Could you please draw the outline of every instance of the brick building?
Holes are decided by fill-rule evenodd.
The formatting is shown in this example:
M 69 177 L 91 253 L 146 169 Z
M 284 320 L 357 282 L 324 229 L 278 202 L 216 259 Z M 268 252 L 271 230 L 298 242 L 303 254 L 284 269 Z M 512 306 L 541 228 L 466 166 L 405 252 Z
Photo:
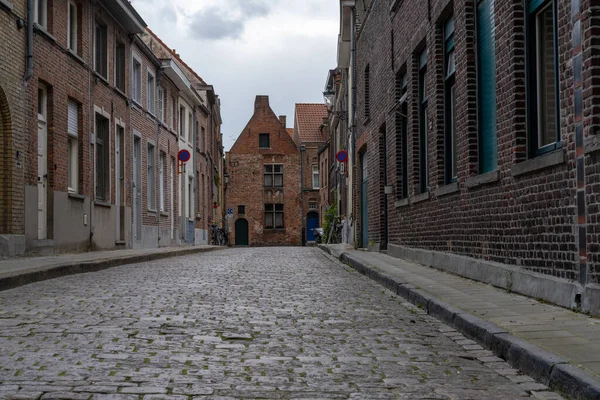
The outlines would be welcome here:
M 535 0 L 504 2 L 490 0 L 374 1 L 342 1 L 342 12 L 352 14 L 356 47 L 355 73 L 356 81 L 356 167 L 353 173 L 357 245 L 375 250 L 387 249 L 388 253 L 442 268 L 563 305 L 600 313 L 600 261 L 598 239 L 597 172 L 598 168 L 598 64 L 600 57 L 595 50 L 600 40 L 596 0 Z
M 301 150 L 302 155 L 304 174 L 301 178 L 301 185 L 303 192 L 304 208 L 303 212 L 304 224 L 306 231 L 305 240 L 310 242 L 315 240 L 312 229 L 321 226 L 321 206 L 320 191 L 321 183 L 318 156 L 319 151 L 326 141 L 326 134 L 324 130 L 328 116 L 326 104 L 302 103 L 295 104 L 294 127 L 294 141 Z
M 181 73 L 173 73 L 142 39 L 147 37 L 145 23 L 129 2 L 33 0 L 32 19 L 28 22 L 26 1 L 0 2 L 1 33 L 4 39 L 0 45 L 0 105 L 2 112 L 0 142 L 2 190 L 0 194 L 0 255 L 84 250 L 166 246 L 183 242 L 194 243 L 194 212 L 190 214 L 193 240 L 179 239 L 179 188 L 176 158 L 180 141 L 177 134 L 178 118 L 167 99 L 179 99 L 185 89 L 201 103 L 203 90 L 178 86 Z M 211 110 L 205 106 L 205 114 L 210 116 Z
M 302 212 L 300 178 L 300 151 L 287 128 L 285 116 L 278 118 L 269 105 L 269 96 L 256 96 L 254 114 L 226 156 L 226 164 L 228 179 L 225 196 L 226 208 L 233 208 L 234 214 L 230 228 L 230 241 L 237 246 L 298 245 L 302 244 Z
M 0 2 L 0 56 L 0 111 L 0 255 L 11 255 L 23 253 L 25 249 L 24 200 L 25 164 L 27 148 L 26 138 L 28 133 L 26 121 L 30 118 L 27 113 L 28 104 L 26 100 L 27 86 L 31 84 L 32 64 L 26 62 L 27 48 L 27 9 L 25 1 L 11 1 L 5 0 Z

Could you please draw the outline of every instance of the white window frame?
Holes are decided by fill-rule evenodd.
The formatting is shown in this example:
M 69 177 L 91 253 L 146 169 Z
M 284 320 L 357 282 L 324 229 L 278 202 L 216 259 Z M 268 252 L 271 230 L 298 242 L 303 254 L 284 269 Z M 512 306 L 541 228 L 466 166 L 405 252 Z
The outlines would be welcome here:
M 78 4 L 72 0 L 67 1 L 67 46 L 72 52 L 77 53 L 78 49 L 78 34 L 77 36 L 78 28 Z M 71 14 L 73 9 L 74 13 L 74 19 Z M 74 24 L 72 24 L 72 19 L 74 20 Z
M 131 83 L 132 91 L 131 96 L 133 101 L 141 107 L 142 101 L 142 62 L 141 57 L 134 52 L 132 52 L 131 75 Z M 136 77 L 135 71 L 139 65 L 139 75 Z
M 94 55 L 94 72 L 101 76 L 108 81 L 109 72 L 108 74 L 109 68 L 109 59 L 108 50 L 109 52 L 108 39 L 109 37 L 107 24 L 102 21 L 98 19 L 94 19 L 94 35 L 93 39 Z M 104 25 L 106 33 L 105 37 L 106 43 L 106 63 L 105 67 L 106 71 L 106 77 L 101 72 L 96 70 L 96 64 L 97 62 L 96 57 L 97 53 L 96 49 L 97 43 L 97 34 L 96 25 Z
M 185 134 L 186 130 L 185 128 L 186 120 L 185 116 L 186 112 L 186 109 L 184 105 L 180 103 L 179 105 L 178 118 L 178 133 L 180 137 L 180 138 L 185 139 Z
M 319 189 L 319 166 L 317 165 L 312 165 L 312 183 L 313 189 Z M 315 181 L 316 182 L 316 186 L 315 183 Z M 316 181 L 315 180 L 316 177 Z
M 156 146 L 152 141 L 147 141 L 146 174 L 147 202 L 147 210 L 156 212 Z
M 72 130 L 70 124 L 67 124 L 68 144 L 68 192 L 74 194 L 78 193 L 79 171 L 79 132 L 79 105 L 72 100 L 68 100 L 68 115 L 70 112 L 70 107 L 72 103 L 76 108 L 76 120 L 77 126 Z
M 166 157 L 166 153 L 161 151 L 159 153 L 159 212 L 165 212 L 166 208 L 165 182 Z
M 48 16 L 47 0 L 34 0 L 34 22 L 41 26 L 45 29 L 47 29 L 47 14 Z M 39 17 L 41 13 L 41 18 Z
M 154 73 L 149 69 L 147 69 L 147 74 L 146 97 L 146 109 L 150 114 L 155 115 L 156 113 L 156 78 Z
M 157 90 L 157 101 L 158 105 L 157 114 L 157 119 L 164 124 L 165 120 L 165 116 L 166 112 L 165 107 L 165 91 L 163 87 L 158 85 Z
M 38 87 L 38 120 L 44 122 L 48 121 L 47 120 L 47 89 L 45 85 L 41 84 Z M 39 112 L 41 107 L 42 113 Z
M 124 42 L 118 39 L 115 40 L 114 51 L 114 85 L 119 91 L 126 92 L 126 47 Z M 119 83 L 117 77 L 118 76 L 119 64 L 117 63 L 118 59 L 117 57 L 119 44 L 123 46 L 123 59 L 122 61 L 123 65 L 122 88 L 117 84 Z
M 191 144 L 193 140 L 193 124 L 194 126 L 193 120 L 193 116 L 192 112 L 188 110 L 188 124 L 187 128 L 188 134 L 188 140 Z
M 96 143 L 98 140 L 98 136 L 96 119 L 96 115 L 99 115 L 109 120 L 108 124 L 107 142 L 102 145 L 110 147 L 111 127 L 111 114 L 107 112 L 102 108 L 94 105 L 94 166 L 93 164 L 94 172 L 94 199 L 101 202 L 110 203 L 112 192 L 111 188 L 112 182 L 112 177 L 110 171 L 110 167 L 112 159 L 111 152 L 107 148 L 107 155 L 106 166 L 109 171 L 105 172 L 108 176 L 105 189 L 106 198 L 102 199 L 99 198 L 96 192 L 98 176 L 98 172 L 96 168 L 97 162 L 97 148 Z

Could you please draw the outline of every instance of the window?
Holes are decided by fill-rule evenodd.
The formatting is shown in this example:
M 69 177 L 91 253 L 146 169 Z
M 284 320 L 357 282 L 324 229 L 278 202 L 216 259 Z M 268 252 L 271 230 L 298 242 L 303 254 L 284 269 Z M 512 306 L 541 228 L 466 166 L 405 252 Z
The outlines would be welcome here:
M 155 77 L 152 72 L 148 71 L 147 74 L 147 110 L 152 114 L 156 114 L 156 100 L 155 95 L 156 87 L 155 82 Z
M 265 187 L 283 187 L 283 165 L 277 164 L 269 164 L 264 166 L 264 179 Z
M 106 118 L 99 114 L 96 114 L 96 139 L 95 143 L 96 151 L 96 199 L 105 202 L 110 202 L 110 184 L 109 149 L 109 119 Z
M 528 0 L 528 7 L 528 60 L 528 117 L 530 133 L 530 152 L 531 156 L 555 149 L 560 141 L 560 132 L 558 120 L 558 76 L 557 72 L 558 50 L 555 40 L 557 36 L 556 9 L 556 1 Z
M 205 151 L 205 128 L 203 127 L 201 127 L 201 135 L 200 142 L 201 150 L 204 151 Z
M 147 157 L 147 205 L 148 209 L 152 210 L 156 210 L 156 186 L 155 163 L 155 146 L 149 143 L 148 142 Z
M 420 193 L 426 192 L 428 187 L 428 147 L 427 143 L 428 137 L 428 108 L 427 85 L 427 48 L 419 56 L 419 91 L 418 95 L 419 107 L 419 147 L 418 151 L 419 159 L 419 189 Z
M 319 189 L 319 169 L 318 165 L 313 165 L 312 168 L 312 183 L 313 189 Z
M 456 181 L 457 173 L 457 158 L 456 135 L 456 114 L 455 91 L 455 69 L 454 18 L 450 17 L 446 22 L 444 28 L 444 64 L 445 114 L 445 180 L 446 184 Z
M 364 100 L 365 106 L 364 111 L 365 115 L 365 119 L 369 119 L 370 117 L 370 67 L 368 64 L 365 69 L 364 76 Z
M 397 141 L 400 145 L 399 153 L 401 154 L 400 160 L 400 165 L 401 173 L 397 175 L 401 176 L 401 185 L 402 189 L 401 198 L 408 198 L 408 134 L 407 103 L 406 101 L 408 89 L 408 84 L 407 77 L 405 72 L 400 72 L 396 74 L 396 88 L 395 86 L 396 101 L 399 103 L 395 118 Z
M 495 30 L 494 0 L 477 0 L 477 63 L 478 85 L 479 165 L 479 173 L 485 173 L 495 170 L 498 164 L 496 122 L 497 121 L 496 86 Z
M 192 113 L 188 113 L 188 141 L 191 142 L 193 141 L 193 118 Z
M 116 88 L 120 90 L 121 92 L 125 92 L 125 46 L 122 42 L 117 42 L 115 48 L 115 84 Z
M 140 61 L 135 54 L 132 58 L 132 92 L 133 100 L 139 104 L 141 104 L 142 98 L 142 65 Z
M 68 2 L 67 30 L 67 44 L 69 49 L 75 53 L 77 53 L 78 49 L 78 7 L 76 3 L 70 0 Z
M 238 214 L 243 215 L 245 214 L 245 205 L 238 205 Z
M 34 0 L 34 22 L 47 29 L 47 0 Z
M 79 107 L 77 103 L 69 99 L 68 104 L 68 122 L 67 126 L 68 140 L 68 153 L 67 157 L 68 165 L 68 189 L 69 193 L 78 193 L 79 171 Z
M 265 220 L 264 229 L 280 229 L 284 228 L 284 204 L 265 204 Z
M 95 26 L 95 39 L 94 44 L 95 64 L 95 72 L 97 73 L 106 79 L 108 79 L 107 66 L 108 59 L 107 50 L 108 35 L 107 32 L 107 26 L 99 21 L 96 21 Z
M 159 86 L 157 91 L 158 103 L 158 116 L 157 114 L 159 121 L 160 121 L 164 123 L 165 121 L 165 93 L 163 88 Z
M 177 105 L 175 97 L 172 97 L 171 106 L 171 129 L 175 129 L 176 125 L 176 115 Z
M 318 208 L 318 203 L 315 201 L 309 201 L 308 204 L 308 208 L 311 210 L 317 210 Z
M 165 179 L 166 159 L 166 155 L 164 152 L 160 152 L 159 163 L 159 211 L 164 212 L 166 208 L 165 205 L 166 194 L 165 193 Z
M 185 119 L 186 111 L 184 106 L 180 106 L 179 111 L 179 136 L 183 138 L 185 134 Z
M 270 135 L 267 133 L 263 133 L 259 134 L 259 148 L 270 148 Z

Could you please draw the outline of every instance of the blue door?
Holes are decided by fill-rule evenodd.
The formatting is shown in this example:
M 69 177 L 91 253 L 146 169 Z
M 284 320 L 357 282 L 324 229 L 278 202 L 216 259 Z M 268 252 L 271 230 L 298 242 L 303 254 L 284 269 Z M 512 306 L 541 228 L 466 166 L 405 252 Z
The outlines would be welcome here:
M 313 229 L 318 227 L 319 225 L 319 214 L 316 212 L 309 212 L 307 215 L 307 241 L 315 241 L 315 237 L 313 231 Z

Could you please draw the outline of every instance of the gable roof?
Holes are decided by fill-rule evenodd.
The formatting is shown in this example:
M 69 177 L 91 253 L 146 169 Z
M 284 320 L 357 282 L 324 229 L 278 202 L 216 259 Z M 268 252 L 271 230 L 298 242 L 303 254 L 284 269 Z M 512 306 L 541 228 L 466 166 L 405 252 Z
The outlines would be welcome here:
M 299 137 L 301 142 L 321 142 L 324 140 L 321 132 L 321 127 L 323 123 L 323 119 L 328 116 L 327 107 L 325 104 L 313 103 L 296 103 L 296 119 Z
M 292 128 L 286 128 L 286 130 L 289 136 L 293 139 L 294 135 L 294 129 Z

